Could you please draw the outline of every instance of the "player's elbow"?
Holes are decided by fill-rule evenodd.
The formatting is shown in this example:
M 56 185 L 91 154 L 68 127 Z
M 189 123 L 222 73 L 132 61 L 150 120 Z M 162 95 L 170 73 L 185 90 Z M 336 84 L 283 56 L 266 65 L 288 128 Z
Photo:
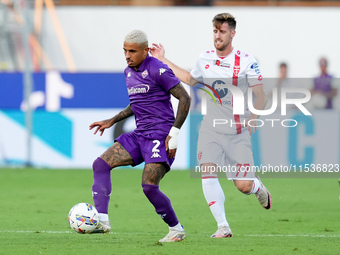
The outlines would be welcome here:
M 267 94 L 264 89 L 262 89 L 257 91 L 256 91 L 255 95 L 257 99 L 258 100 L 262 101 L 262 105 L 266 106 L 265 105 L 267 104 L 268 98 Z

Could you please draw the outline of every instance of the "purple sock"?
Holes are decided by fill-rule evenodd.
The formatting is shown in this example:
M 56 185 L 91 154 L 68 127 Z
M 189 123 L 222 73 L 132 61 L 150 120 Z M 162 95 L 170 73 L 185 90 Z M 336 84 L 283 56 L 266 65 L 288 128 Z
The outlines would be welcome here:
M 159 190 L 159 185 L 142 184 L 143 190 L 144 193 L 149 200 L 153 205 L 155 208 L 156 212 L 169 226 L 170 227 L 176 226 L 179 222 L 172 206 L 171 203 L 170 199 L 163 193 Z
M 93 178 L 94 180 L 92 188 L 92 193 L 95 207 L 99 213 L 103 213 L 108 214 L 108 209 L 111 192 L 112 188 L 111 179 L 111 166 L 106 163 L 102 158 L 98 157 L 93 163 Z

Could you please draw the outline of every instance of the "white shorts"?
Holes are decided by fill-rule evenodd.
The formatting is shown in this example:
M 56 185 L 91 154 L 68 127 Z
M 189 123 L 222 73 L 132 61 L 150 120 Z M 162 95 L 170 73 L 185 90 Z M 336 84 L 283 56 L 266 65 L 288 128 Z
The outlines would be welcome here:
M 233 179 L 252 180 L 255 178 L 253 154 L 252 153 L 251 138 L 249 133 L 246 129 L 240 134 L 225 134 L 210 130 L 202 125 L 199 132 L 197 151 L 198 162 L 200 166 L 204 163 L 212 163 L 217 165 L 216 172 L 225 172 L 228 179 Z M 205 173 L 206 169 L 201 168 L 201 172 Z

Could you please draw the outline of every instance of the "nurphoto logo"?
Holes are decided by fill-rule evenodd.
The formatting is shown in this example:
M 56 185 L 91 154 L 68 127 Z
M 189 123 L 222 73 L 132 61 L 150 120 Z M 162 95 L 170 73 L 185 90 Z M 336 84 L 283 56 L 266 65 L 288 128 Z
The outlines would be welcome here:
M 228 84 L 223 84 L 223 88 L 224 90 L 232 93 L 232 105 L 233 115 L 244 115 L 246 110 L 256 115 L 263 116 L 267 116 L 273 114 L 279 107 L 281 116 L 287 116 L 287 106 L 291 107 L 292 106 L 300 111 L 305 115 L 312 115 L 303 104 L 307 103 L 311 98 L 311 94 L 309 90 L 304 88 L 280 88 L 279 92 L 277 88 L 273 88 L 272 93 L 272 103 L 269 109 L 257 110 L 254 106 L 252 88 L 247 88 L 247 109 L 245 109 L 245 96 L 242 90 L 236 86 Z M 286 127 L 295 127 L 299 123 L 293 119 L 284 119 L 282 120 L 278 119 L 262 118 L 255 120 L 251 120 L 246 124 L 252 127 L 262 127 L 266 123 L 271 124 L 272 128 L 277 123 L 281 123 L 281 126 Z M 224 101 L 223 104 L 220 95 L 221 93 L 216 91 L 214 88 L 208 85 L 204 84 L 207 87 L 214 93 L 214 95 L 205 89 L 201 89 L 204 91 L 210 96 L 217 106 L 226 104 Z M 245 127 L 245 120 L 241 121 L 241 123 L 235 123 L 235 120 L 231 119 L 225 119 L 217 118 L 213 120 L 213 126 L 230 124 L 231 126 L 239 124 L 243 124 Z M 206 97 L 202 97 L 201 110 L 201 115 L 207 115 L 207 101 Z M 299 98 L 288 98 L 291 94 L 299 95 Z M 215 86 L 216 90 L 221 89 L 220 86 Z M 215 100 L 214 96 L 218 98 Z

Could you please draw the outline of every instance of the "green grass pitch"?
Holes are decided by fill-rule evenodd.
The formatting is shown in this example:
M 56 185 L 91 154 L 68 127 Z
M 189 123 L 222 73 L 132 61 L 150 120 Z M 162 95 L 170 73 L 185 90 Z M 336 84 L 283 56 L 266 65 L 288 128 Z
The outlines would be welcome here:
M 167 234 L 168 228 L 154 211 L 141 189 L 141 171 L 128 169 L 113 170 L 112 175 L 113 186 L 109 211 L 113 231 L 107 235 L 84 235 L 73 232 L 68 226 L 67 217 L 70 208 L 78 202 L 93 202 L 91 194 L 92 178 L 92 170 L 3 169 L 0 172 L 0 199 L 1 203 L 0 254 L 98 254 L 102 255 L 137 254 L 171 255 L 178 254 L 340 254 L 340 188 L 337 179 L 293 178 L 287 179 L 261 179 L 273 195 L 273 208 L 267 211 L 260 206 L 254 195 L 246 196 L 237 191 L 232 182 L 225 179 L 219 179 L 226 195 L 226 207 L 227 217 L 234 234 L 233 238 L 219 239 L 211 239 L 210 235 L 216 230 L 216 225 L 203 196 L 200 179 L 190 178 L 190 171 L 172 171 L 166 175 L 161 184 L 161 190 L 169 196 L 180 220 L 187 232 L 187 238 L 184 242 L 160 244 L 158 240 Z

